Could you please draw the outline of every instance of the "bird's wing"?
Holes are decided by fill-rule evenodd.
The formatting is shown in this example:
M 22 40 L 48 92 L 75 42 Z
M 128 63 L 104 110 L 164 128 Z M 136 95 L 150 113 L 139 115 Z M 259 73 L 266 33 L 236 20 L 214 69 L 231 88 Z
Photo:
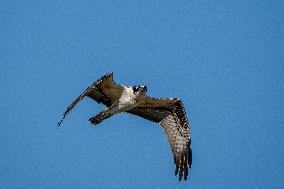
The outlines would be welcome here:
M 173 154 L 174 162 L 176 166 L 175 175 L 179 174 L 179 179 L 180 181 L 183 177 L 186 181 L 188 174 L 188 166 L 190 169 L 192 162 L 192 156 L 190 135 L 190 131 L 187 120 L 185 111 L 181 100 L 177 99 L 164 99 L 145 97 L 142 103 L 141 103 L 136 107 L 128 111 L 127 112 L 141 117 L 151 121 L 159 123 L 162 127 L 167 137 Z
M 113 74 L 112 72 L 103 76 L 86 89 L 82 92 L 72 104 L 67 108 L 58 124 L 59 127 L 60 125 L 68 113 L 74 108 L 76 104 L 86 96 L 91 98 L 97 102 L 98 103 L 102 103 L 107 106 L 109 106 L 116 100 L 120 97 L 123 91 L 123 86 L 116 84 L 113 80 Z

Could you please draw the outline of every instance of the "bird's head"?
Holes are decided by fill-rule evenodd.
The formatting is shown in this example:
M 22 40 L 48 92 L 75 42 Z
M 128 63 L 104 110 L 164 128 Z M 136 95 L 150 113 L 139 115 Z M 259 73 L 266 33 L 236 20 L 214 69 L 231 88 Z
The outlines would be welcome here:
M 133 92 L 137 94 L 146 94 L 147 90 L 147 86 L 145 85 L 137 85 L 139 86 L 134 86 L 133 88 Z

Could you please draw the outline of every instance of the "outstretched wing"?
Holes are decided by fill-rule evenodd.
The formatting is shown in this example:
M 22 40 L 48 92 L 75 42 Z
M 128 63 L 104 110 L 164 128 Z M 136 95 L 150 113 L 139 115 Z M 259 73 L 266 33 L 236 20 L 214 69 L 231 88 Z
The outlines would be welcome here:
M 80 94 L 77 98 L 67 109 L 64 113 L 61 119 L 58 123 L 58 128 L 68 113 L 74 108 L 76 104 L 86 96 L 91 98 L 97 102 L 98 103 L 102 103 L 107 106 L 109 106 L 116 100 L 120 97 L 123 91 L 123 86 L 116 84 L 113 80 L 113 74 L 112 72 L 103 76 L 95 82 Z
M 188 174 L 188 168 L 191 168 L 192 160 L 192 156 L 190 135 L 190 131 L 187 120 L 185 111 L 181 100 L 177 99 L 164 99 L 145 97 L 142 103 L 138 106 L 128 111 L 127 112 L 141 117 L 154 122 L 159 123 L 162 127 L 167 137 L 173 154 L 174 162 L 176 166 L 175 175 L 179 174 L 179 179 L 180 181 L 183 177 L 186 181 Z

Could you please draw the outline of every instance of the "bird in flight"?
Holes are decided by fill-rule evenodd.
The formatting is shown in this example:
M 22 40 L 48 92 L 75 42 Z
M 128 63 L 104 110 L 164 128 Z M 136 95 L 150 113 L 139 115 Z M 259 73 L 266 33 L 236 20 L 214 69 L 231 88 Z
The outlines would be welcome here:
M 192 156 L 190 131 L 184 108 L 181 100 L 177 98 L 153 98 L 146 95 L 147 89 L 146 85 L 140 85 L 132 87 L 118 84 L 113 81 L 113 73 L 112 72 L 103 76 L 95 82 L 79 95 L 79 97 L 67 108 L 58 124 L 58 128 L 66 116 L 75 106 L 80 101 L 86 96 L 94 100 L 98 103 L 101 103 L 105 105 L 104 110 L 95 116 L 90 118 L 89 120 L 92 124 L 96 125 L 116 114 L 124 112 L 135 115 L 159 124 L 163 129 L 168 139 L 173 156 L 175 167 L 175 175 L 178 175 L 179 181 L 183 178 L 186 182 L 188 175 L 188 169 L 191 168 L 192 160 Z

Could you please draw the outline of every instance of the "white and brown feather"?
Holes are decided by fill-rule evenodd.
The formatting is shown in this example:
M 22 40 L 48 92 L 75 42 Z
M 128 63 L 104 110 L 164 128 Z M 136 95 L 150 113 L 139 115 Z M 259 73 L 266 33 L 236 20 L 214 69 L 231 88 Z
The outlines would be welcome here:
M 116 84 L 113 80 L 113 73 L 111 72 L 103 76 L 86 89 L 82 92 L 79 96 L 67 109 L 64 113 L 60 121 L 57 125 L 60 126 L 63 121 L 68 113 L 75 107 L 77 103 L 81 101 L 85 96 L 89 97 L 94 100 L 98 103 L 102 103 L 103 104 L 107 107 L 111 106 L 114 101 L 120 97 L 123 91 L 123 86 Z
M 186 180 L 188 176 L 188 168 L 190 168 L 192 163 L 192 154 L 190 140 L 190 131 L 187 120 L 185 111 L 181 100 L 174 98 L 169 99 L 155 98 L 145 97 L 147 98 L 136 107 L 131 110 L 127 111 L 127 112 L 141 117 L 151 121 L 159 123 L 162 127 L 167 137 L 173 154 L 174 162 L 176 166 L 175 175 L 179 174 L 179 181 L 183 178 Z
M 179 181 L 183 178 L 186 180 L 188 176 L 188 168 L 190 168 L 192 163 L 192 157 L 190 133 L 188 122 L 182 102 L 177 98 L 153 98 L 145 96 L 141 101 L 130 109 L 122 111 L 139 116 L 146 119 L 160 124 L 164 131 L 168 139 L 173 156 L 175 165 L 176 165 L 175 175 L 179 174 Z M 67 108 L 58 124 L 59 127 L 66 116 L 76 105 L 80 101 L 86 96 L 91 98 L 97 102 L 105 105 L 107 109 L 119 102 L 128 103 L 133 103 L 131 97 L 133 92 L 133 88 L 117 84 L 113 80 L 113 73 L 108 73 L 100 78 L 80 94 L 78 98 Z M 102 121 L 101 119 L 98 123 Z

